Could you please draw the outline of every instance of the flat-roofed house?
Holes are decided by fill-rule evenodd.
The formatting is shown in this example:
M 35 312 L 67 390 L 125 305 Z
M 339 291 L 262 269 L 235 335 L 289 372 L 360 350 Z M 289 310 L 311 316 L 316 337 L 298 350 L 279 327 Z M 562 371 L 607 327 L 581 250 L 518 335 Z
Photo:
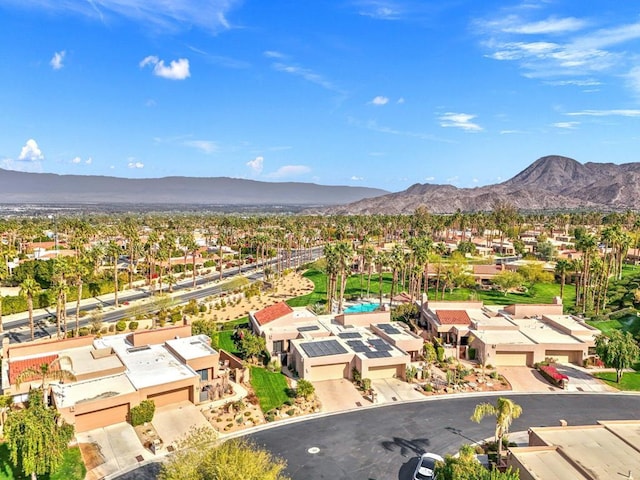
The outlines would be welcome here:
M 506 464 L 517 469 L 521 480 L 564 480 L 568 479 L 583 480 L 603 480 L 640 478 L 640 421 L 599 421 L 597 425 L 577 426 L 535 427 L 529 428 L 529 447 L 510 447 Z
M 210 347 L 210 339 L 204 335 L 192 336 L 190 324 L 175 327 L 96 338 L 91 336 L 37 343 L 29 343 L 15 346 L 3 345 L 3 393 L 13 395 L 17 401 L 23 401 L 31 387 L 41 388 L 42 378 L 28 379 L 17 388 L 16 377 L 28 368 L 37 368 L 58 358 L 71 358 L 71 363 L 60 367 L 72 370 L 77 380 L 72 382 L 52 382 L 45 386 L 51 389 L 52 402 L 67 422 L 74 424 L 77 433 L 126 421 L 131 408 L 139 404 L 142 400 L 152 399 L 157 407 L 187 401 L 197 404 L 209 399 L 209 395 L 202 395 L 204 387 L 226 382 L 226 377 L 221 376 L 219 370 L 219 352 Z

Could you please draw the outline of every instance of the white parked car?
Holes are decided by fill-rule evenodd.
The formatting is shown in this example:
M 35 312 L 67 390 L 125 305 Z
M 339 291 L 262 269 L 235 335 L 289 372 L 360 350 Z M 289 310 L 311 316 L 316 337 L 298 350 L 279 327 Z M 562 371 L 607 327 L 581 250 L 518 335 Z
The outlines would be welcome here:
M 416 467 L 413 477 L 413 480 L 433 480 L 433 475 L 436 462 L 444 462 L 444 459 L 440 456 L 436 454 L 432 453 L 425 453 L 421 455 L 421 456 Z

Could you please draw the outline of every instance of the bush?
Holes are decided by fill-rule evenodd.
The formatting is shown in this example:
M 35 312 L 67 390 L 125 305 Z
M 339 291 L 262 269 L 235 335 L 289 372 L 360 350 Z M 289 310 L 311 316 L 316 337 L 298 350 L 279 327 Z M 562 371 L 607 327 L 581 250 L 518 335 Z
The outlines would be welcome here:
M 444 361 L 445 351 L 443 347 L 439 345 L 437 345 L 436 348 L 436 357 L 437 361 L 441 363 L 442 362 Z
M 363 378 L 361 384 L 362 382 L 362 386 L 363 390 L 367 391 L 371 389 L 371 379 L 367 378 Z
M 476 358 L 476 352 L 477 354 L 476 348 L 470 347 L 468 350 L 468 354 L 469 360 L 475 360 Z
M 78 335 L 81 336 L 88 336 L 90 333 L 90 329 L 87 327 L 81 327 L 78 331 Z
M 308 381 L 303 379 L 299 379 L 297 383 L 296 396 L 301 397 L 306 399 L 312 396 L 315 391 L 315 387 Z
M 139 325 L 138 321 L 131 321 L 128 326 L 129 330 L 133 331 L 137 330 L 137 329 Z
M 131 408 L 130 413 L 130 422 L 133 427 L 138 426 L 148 422 L 152 421 L 155 411 L 155 404 L 153 400 L 144 400 L 137 406 Z
M 356 367 L 353 367 L 352 372 L 352 377 L 353 381 L 357 384 L 361 384 L 360 383 L 362 379 L 361 374 L 357 369 Z
M 126 331 L 126 322 L 123 320 L 121 320 L 116 323 L 115 328 L 117 332 L 123 332 L 125 329 Z

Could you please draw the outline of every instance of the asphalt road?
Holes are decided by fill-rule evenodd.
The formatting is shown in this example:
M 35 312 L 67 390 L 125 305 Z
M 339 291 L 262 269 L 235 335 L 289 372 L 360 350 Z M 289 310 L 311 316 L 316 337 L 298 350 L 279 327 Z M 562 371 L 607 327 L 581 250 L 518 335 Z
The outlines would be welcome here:
M 487 417 L 480 425 L 468 420 L 476 405 L 483 402 L 495 402 L 496 396 L 474 396 L 455 398 L 438 397 L 432 400 L 409 403 L 385 405 L 377 408 L 363 409 L 276 426 L 248 435 L 249 439 L 285 459 L 288 463 L 287 474 L 294 480 L 410 480 L 420 454 L 429 451 L 444 455 L 455 453 L 462 444 L 476 442 L 494 435 L 495 421 Z M 526 430 L 530 426 L 546 426 L 559 425 L 559 419 L 566 419 L 570 425 L 594 424 L 597 420 L 640 419 L 640 395 L 580 393 L 576 394 L 507 394 L 523 408 L 523 415 L 512 424 L 511 432 Z M 118 480 L 154 480 L 159 470 L 159 464 L 150 464 L 120 476 Z M 318 453 L 310 453 L 309 448 L 318 448 Z
M 175 304 L 186 303 L 192 299 L 198 300 L 222 293 L 223 289 L 221 284 L 215 283 L 219 281 L 219 273 L 196 278 L 196 288 L 192 289 L 193 284 L 190 278 L 173 286 L 173 291 L 178 292 L 185 289 L 185 293 L 176 294 L 173 298 Z M 119 294 L 120 309 L 103 312 L 103 324 L 115 323 L 123 318 L 131 317 L 131 308 L 125 307 L 124 302 L 128 303 L 152 297 L 146 289 L 139 289 L 134 293 L 124 291 Z M 49 309 L 50 313 L 34 315 L 35 330 L 34 334 L 35 338 L 54 338 L 56 334 L 55 315 L 55 305 Z M 22 328 L 29 325 L 26 313 L 22 319 L 4 322 L 4 328 L 12 343 L 16 343 L 30 341 L 30 333 Z M 225 270 L 222 276 L 224 280 L 240 275 L 244 275 L 252 282 L 263 278 L 263 274 L 260 266 L 254 264 Z M 75 328 L 75 302 L 69 302 L 67 306 L 68 329 Z M 312 258 L 316 259 L 322 256 L 323 247 L 314 247 L 311 252 Z M 145 311 L 154 309 L 154 305 L 151 301 L 148 305 L 141 305 L 136 307 L 136 311 Z M 81 327 L 90 324 L 90 318 L 86 316 L 78 321 Z M 103 308 L 115 306 L 114 300 L 100 302 Z M 89 311 L 95 309 L 96 305 L 86 305 L 81 307 L 81 311 Z M 294 253 L 291 260 L 295 266 L 297 257 Z M 271 259 L 267 264 L 275 264 L 276 259 Z M 47 321 L 46 318 L 53 318 L 53 321 Z M 308 255 L 308 252 L 300 255 Z

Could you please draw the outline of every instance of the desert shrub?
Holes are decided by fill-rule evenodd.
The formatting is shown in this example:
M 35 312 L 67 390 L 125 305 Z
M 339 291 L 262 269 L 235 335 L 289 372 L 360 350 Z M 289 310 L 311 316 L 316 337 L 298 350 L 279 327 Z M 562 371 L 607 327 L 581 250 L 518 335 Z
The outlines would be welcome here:
M 137 330 L 137 329 L 139 325 L 138 321 L 131 321 L 128 326 L 129 330 L 133 331 Z
M 78 331 L 78 335 L 81 336 L 88 336 L 90 333 L 90 329 L 87 327 L 81 327 Z
M 132 408 L 131 408 L 129 416 L 130 416 L 130 422 L 132 426 L 138 426 L 148 422 L 152 421 L 155 411 L 155 404 L 153 400 L 143 400 L 140 404 Z
M 121 320 L 116 323 L 115 328 L 117 332 L 123 332 L 126 328 L 126 321 L 122 320 Z

